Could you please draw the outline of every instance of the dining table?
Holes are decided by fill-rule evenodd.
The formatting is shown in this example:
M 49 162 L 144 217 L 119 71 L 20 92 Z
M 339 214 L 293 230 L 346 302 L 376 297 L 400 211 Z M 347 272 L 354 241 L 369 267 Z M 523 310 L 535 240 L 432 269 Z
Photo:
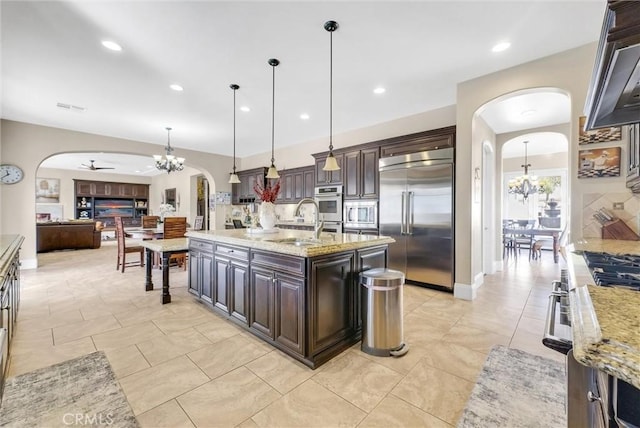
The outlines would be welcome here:
M 169 289 L 169 260 L 171 255 L 176 254 L 183 254 L 188 252 L 188 238 L 184 237 L 182 238 L 160 239 L 140 241 L 140 245 L 145 248 L 146 256 L 146 264 L 145 291 L 152 291 L 154 287 L 152 280 L 152 276 L 153 256 L 156 252 L 161 254 L 162 262 L 162 304 L 166 304 L 171 302 L 171 297 Z
M 503 234 L 515 236 L 522 235 L 545 236 L 552 237 L 553 241 L 553 253 L 554 263 L 558 263 L 559 257 L 558 258 L 559 244 L 559 237 L 562 232 L 562 228 L 531 228 L 511 227 L 512 226 L 503 228 Z
M 125 236 L 130 238 L 147 240 L 150 239 L 162 239 L 164 235 L 164 230 L 162 226 L 157 228 L 129 228 L 125 229 Z

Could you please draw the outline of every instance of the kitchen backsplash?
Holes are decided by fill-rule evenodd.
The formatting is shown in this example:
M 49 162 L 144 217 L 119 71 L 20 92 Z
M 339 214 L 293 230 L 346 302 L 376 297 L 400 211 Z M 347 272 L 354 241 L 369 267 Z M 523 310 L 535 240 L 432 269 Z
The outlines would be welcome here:
M 228 205 L 224 206 L 225 210 L 225 217 L 229 222 L 233 219 L 240 219 L 244 221 L 246 216 L 246 211 L 248 211 L 250 216 L 258 216 L 259 203 L 257 203 L 252 207 L 253 204 L 243 205 Z M 294 216 L 296 204 L 276 204 L 276 214 L 279 220 L 283 221 L 287 220 L 291 221 L 295 220 Z M 304 204 L 300 210 L 299 217 L 303 218 L 305 222 L 315 222 L 315 208 L 310 204 Z
M 640 195 L 627 192 L 619 193 L 589 193 L 583 194 L 583 232 L 582 234 L 584 238 L 600 238 L 602 227 L 592 215 L 601 208 L 605 208 L 611 213 L 625 222 L 634 232 L 639 233 L 640 212 Z M 622 204 L 622 209 L 613 206 Z

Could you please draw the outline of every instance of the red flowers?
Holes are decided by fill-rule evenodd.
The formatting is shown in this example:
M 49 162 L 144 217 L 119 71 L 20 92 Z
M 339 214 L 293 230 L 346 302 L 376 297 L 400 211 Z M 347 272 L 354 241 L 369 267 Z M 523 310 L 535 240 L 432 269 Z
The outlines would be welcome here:
M 262 201 L 267 202 L 275 202 L 280 190 L 280 179 L 274 184 L 276 185 L 271 186 L 270 180 L 267 180 L 267 185 L 264 187 L 258 182 L 255 183 L 254 188 L 254 192 L 260 197 Z

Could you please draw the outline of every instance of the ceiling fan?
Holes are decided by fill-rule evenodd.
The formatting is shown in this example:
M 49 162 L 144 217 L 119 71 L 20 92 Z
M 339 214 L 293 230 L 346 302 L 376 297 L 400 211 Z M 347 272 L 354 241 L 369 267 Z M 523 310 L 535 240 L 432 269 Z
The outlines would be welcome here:
M 113 167 L 96 167 L 94 164 L 95 161 L 94 160 L 90 160 L 90 165 L 82 164 L 80 168 L 83 168 L 88 169 L 93 171 L 105 169 L 116 169 Z

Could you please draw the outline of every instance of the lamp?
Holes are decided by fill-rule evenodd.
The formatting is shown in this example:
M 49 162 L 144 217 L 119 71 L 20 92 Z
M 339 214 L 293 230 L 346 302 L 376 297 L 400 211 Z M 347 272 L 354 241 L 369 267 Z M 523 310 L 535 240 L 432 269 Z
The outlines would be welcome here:
M 166 157 L 164 158 L 160 155 L 154 155 L 155 165 L 158 170 L 165 171 L 170 174 L 173 171 L 180 171 L 184 169 L 184 163 L 185 159 L 181 157 L 176 157 L 171 154 L 174 150 L 170 145 L 170 132 L 173 128 L 167 127 L 166 128 L 168 135 L 168 140 L 166 148 L 165 146 L 166 153 Z
M 268 170 L 266 178 L 271 179 L 277 179 L 280 177 L 278 173 L 277 169 L 274 164 L 274 129 L 275 107 L 275 67 L 279 65 L 279 60 L 273 58 L 268 60 L 268 64 L 272 66 L 272 116 L 271 155 L 271 165 Z
M 332 133 L 332 55 L 332 37 L 333 33 L 338 27 L 338 23 L 334 21 L 327 21 L 324 25 L 325 30 L 330 33 L 330 121 L 330 129 L 329 142 L 330 140 L 329 149 L 329 153 L 326 159 L 323 171 L 336 171 L 341 169 L 337 162 L 333 154 Z
M 538 191 L 537 184 L 538 186 L 537 176 L 529 176 L 528 169 L 532 165 L 528 163 L 527 156 L 527 147 L 528 141 L 524 141 L 525 149 L 525 160 L 523 165 L 521 165 L 524 169 L 524 174 L 508 181 L 508 192 L 511 194 L 522 195 L 524 200 L 526 200 L 530 194 L 537 193 Z
M 231 84 L 230 87 L 233 91 L 233 103 L 234 107 L 233 116 L 233 171 L 230 175 L 228 183 L 235 184 L 241 183 L 241 182 L 236 172 L 236 90 L 239 89 L 239 85 L 235 84 Z

